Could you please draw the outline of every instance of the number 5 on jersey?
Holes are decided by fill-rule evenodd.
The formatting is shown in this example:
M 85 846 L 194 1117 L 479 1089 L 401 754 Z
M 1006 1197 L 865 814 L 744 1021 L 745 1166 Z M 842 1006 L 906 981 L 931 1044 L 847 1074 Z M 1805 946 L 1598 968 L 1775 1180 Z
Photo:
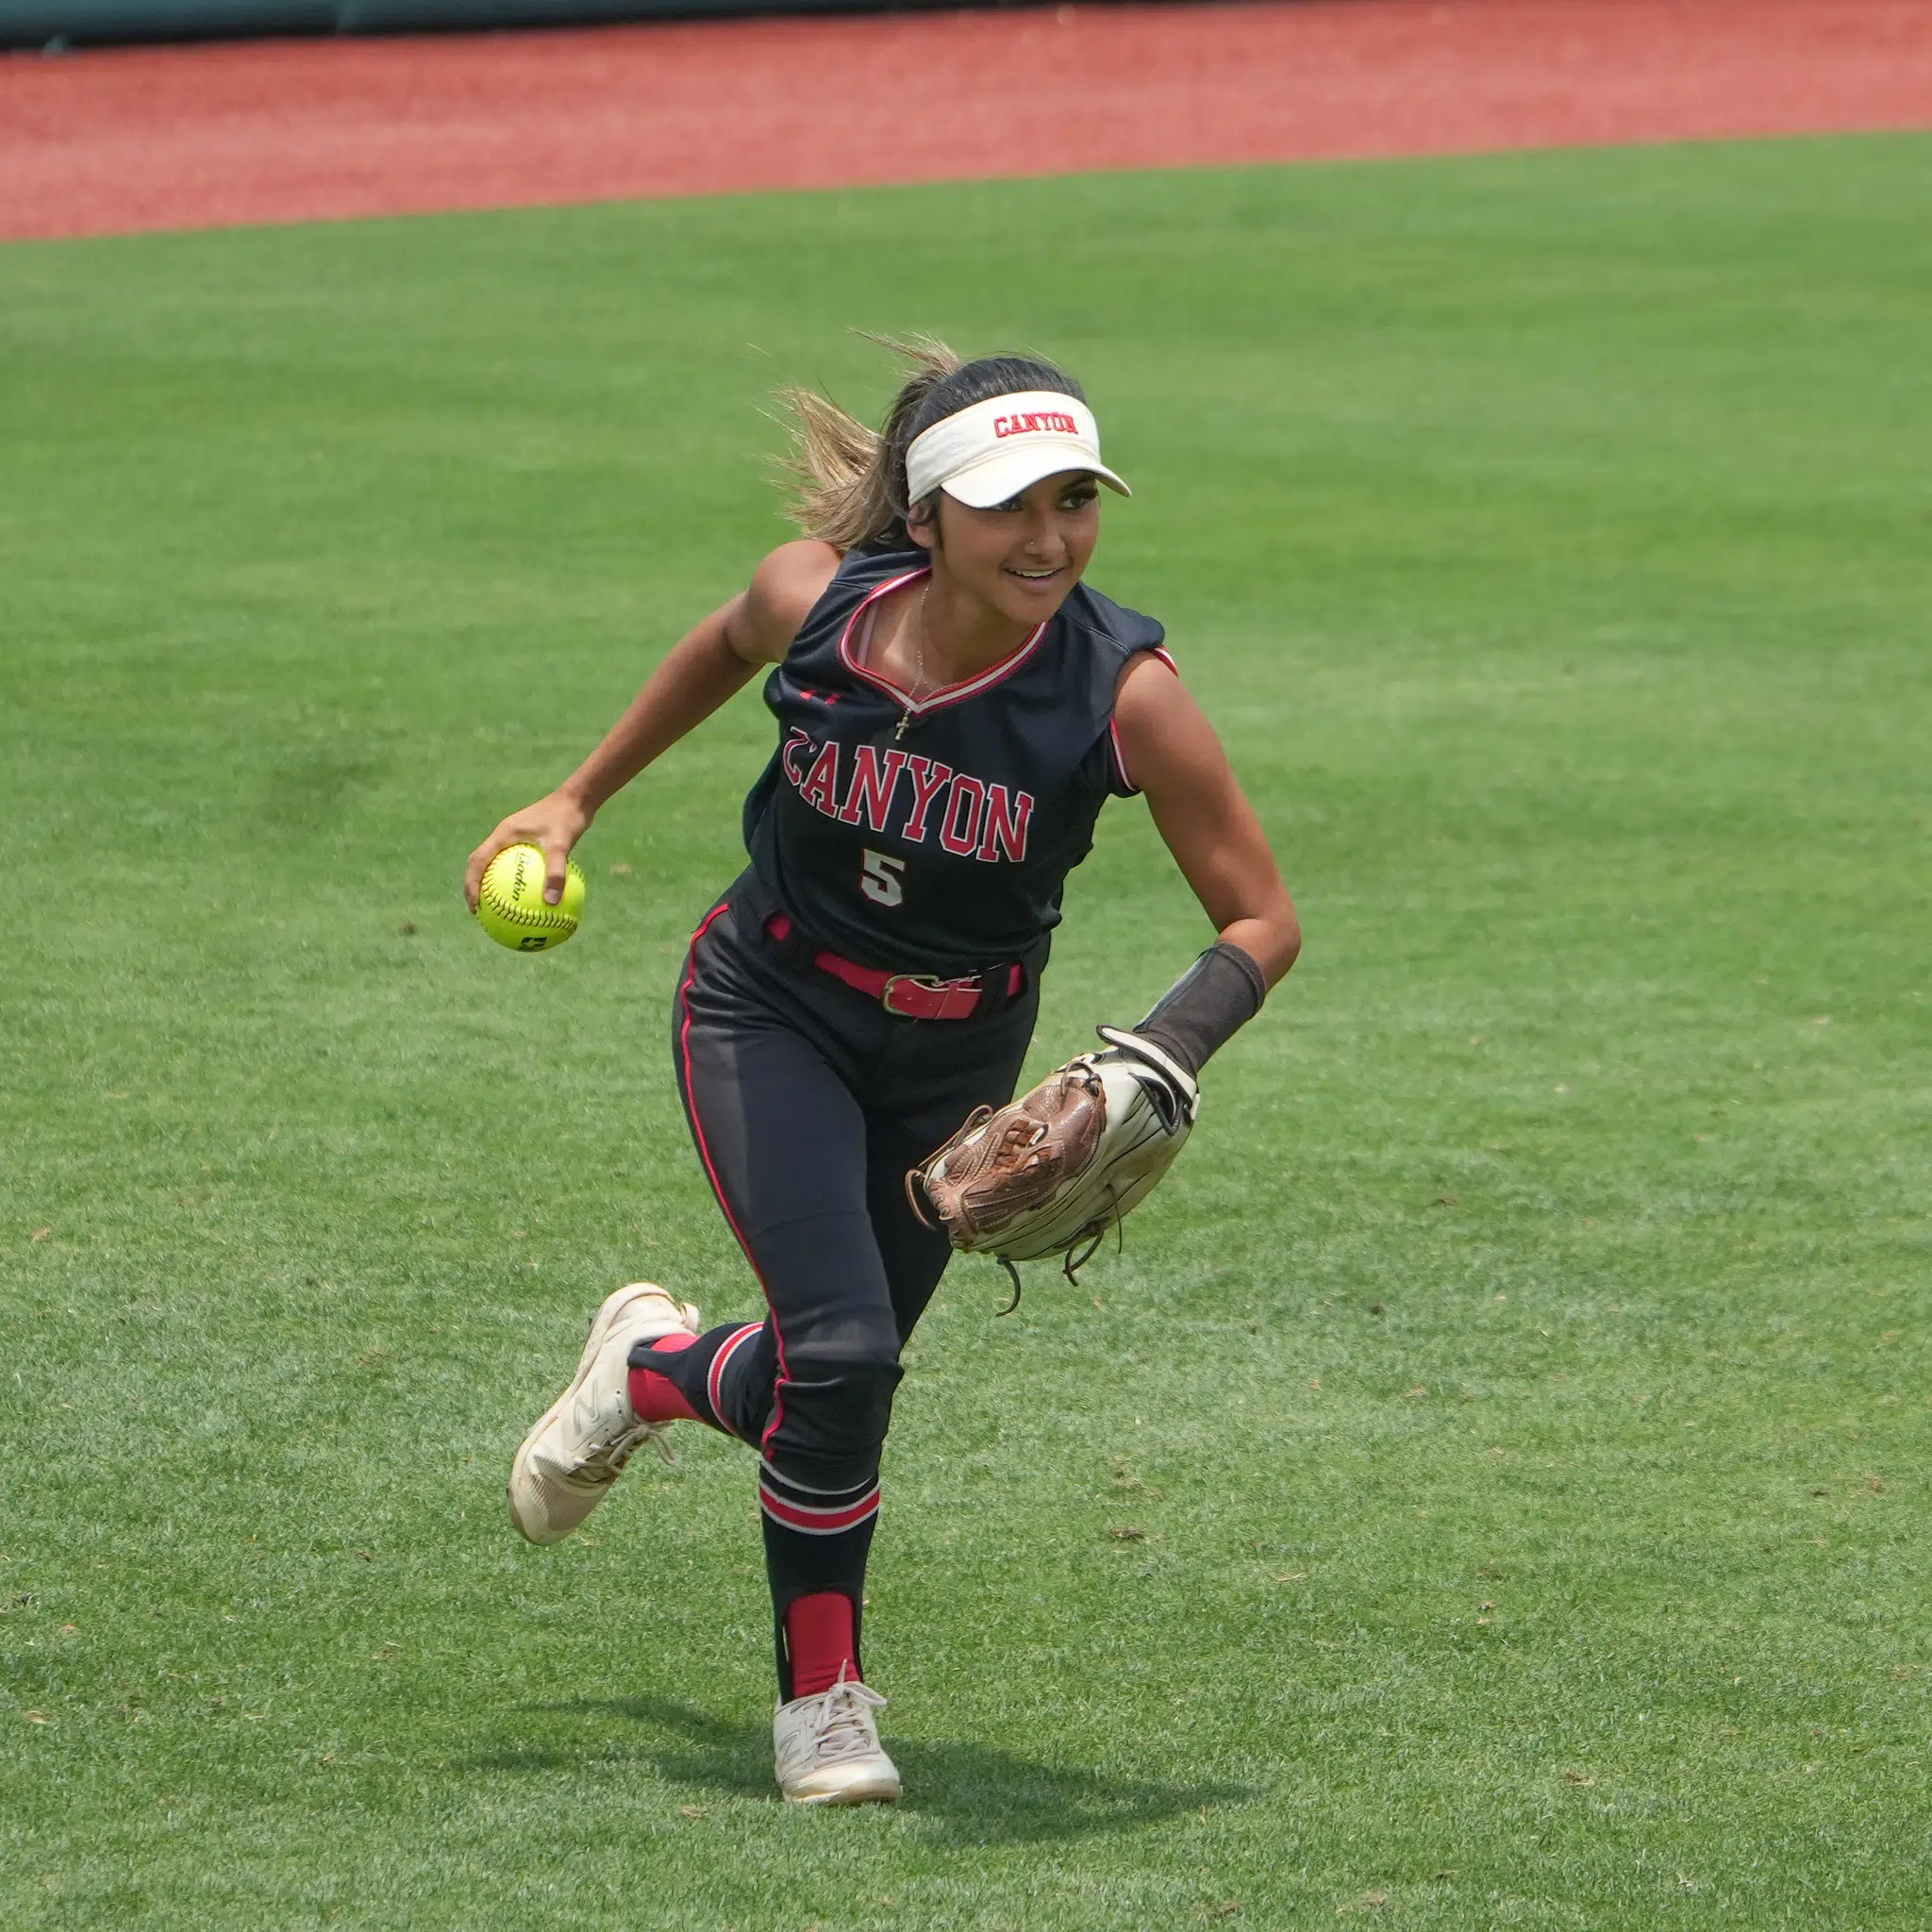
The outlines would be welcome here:
M 890 908 L 902 905 L 904 896 L 902 876 L 907 863 L 905 858 L 864 849 L 860 891 L 874 903 Z

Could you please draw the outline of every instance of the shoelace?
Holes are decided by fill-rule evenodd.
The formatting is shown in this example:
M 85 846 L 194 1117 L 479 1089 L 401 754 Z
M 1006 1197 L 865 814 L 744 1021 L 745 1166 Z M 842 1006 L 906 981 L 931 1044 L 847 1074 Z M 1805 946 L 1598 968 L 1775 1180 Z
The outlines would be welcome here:
M 646 1442 L 651 1442 L 666 1464 L 676 1465 L 677 1454 L 667 1441 L 664 1424 L 642 1421 L 632 1428 L 583 1457 L 574 1473 L 580 1478 L 614 1481 L 637 1450 Z
M 875 1752 L 879 1746 L 870 1711 L 885 1706 L 889 1700 L 861 1681 L 845 1679 L 842 1671 L 839 1682 L 824 1695 L 822 1710 L 811 1736 L 812 1747 L 819 1760 L 827 1762 Z

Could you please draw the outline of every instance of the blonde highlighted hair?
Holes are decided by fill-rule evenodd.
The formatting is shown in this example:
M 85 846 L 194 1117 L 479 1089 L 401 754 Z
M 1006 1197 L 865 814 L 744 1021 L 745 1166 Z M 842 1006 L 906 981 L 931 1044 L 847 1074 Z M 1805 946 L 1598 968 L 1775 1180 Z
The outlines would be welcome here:
M 905 340 L 857 331 L 910 365 L 877 432 L 819 391 L 790 385 L 777 391 L 792 448 L 779 462 L 791 491 L 787 513 L 803 533 L 843 551 L 908 543 L 907 525 L 916 509 L 908 500 L 906 454 L 914 439 L 935 424 L 973 404 L 1006 394 L 1042 390 L 1087 400 L 1078 383 L 1049 362 L 1006 354 L 966 362 L 935 336 L 920 335 Z

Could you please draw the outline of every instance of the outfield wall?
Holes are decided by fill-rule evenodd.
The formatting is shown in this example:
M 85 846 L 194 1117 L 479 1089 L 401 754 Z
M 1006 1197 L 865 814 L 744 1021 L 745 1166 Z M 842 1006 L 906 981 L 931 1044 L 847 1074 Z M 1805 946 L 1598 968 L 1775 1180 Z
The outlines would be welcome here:
M 862 0 L 0 0 L 0 46 L 43 46 L 63 42 L 74 43 L 297 34 L 345 34 L 404 30 L 559 25 L 743 14 L 866 10 Z M 878 6 L 941 6 L 947 0 L 877 0 Z

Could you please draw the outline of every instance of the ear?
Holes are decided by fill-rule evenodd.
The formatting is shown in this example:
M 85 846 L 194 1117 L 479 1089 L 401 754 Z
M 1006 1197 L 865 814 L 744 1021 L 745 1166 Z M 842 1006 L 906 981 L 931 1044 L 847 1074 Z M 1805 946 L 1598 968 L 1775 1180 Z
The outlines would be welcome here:
M 928 551 L 936 551 L 939 547 L 939 491 L 935 491 L 909 508 L 906 520 L 908 534 L 913 543 Z

